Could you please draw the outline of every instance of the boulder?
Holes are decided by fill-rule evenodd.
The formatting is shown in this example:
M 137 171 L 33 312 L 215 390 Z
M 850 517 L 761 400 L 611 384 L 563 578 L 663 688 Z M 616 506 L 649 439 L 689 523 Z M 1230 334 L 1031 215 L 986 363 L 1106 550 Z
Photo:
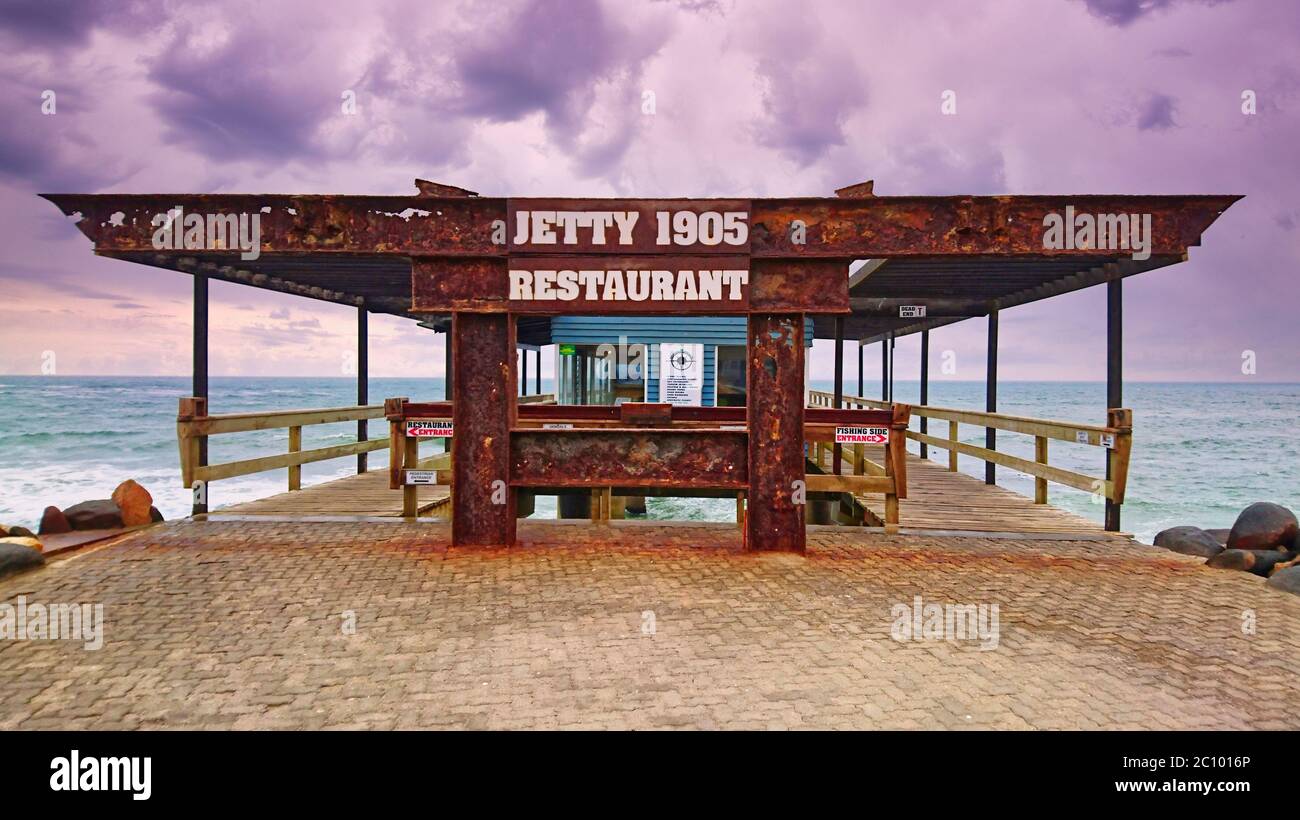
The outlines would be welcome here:
M 12 573 L 19 572 L 42 565 L 45 560 L 40 551 L 19 543 L 10 543 L 8 539 L 0 539 L 0 579 Z
M 1218 543 L 1226 547 L 1227 541 L 1231 531 L 1230 529 L 1221 529 L 1218 528 L 1214 529 L 1204 530 L 1219 542 Z
M 1211 558 L 1223 551 L 1224 546 L 1208 532 L 1200 528 L 1192 526 L 1179 526 L 1160 531 L 1153 540 L 1154 545 L 1183 554 Z
M 41 519 L 38 531 L 40 535 L 68 533 L 72 531 L 72 526 L 64 513 L 58 507 L 50 506 L 45 509 Z
M 0 538 L 0 544 L 14 544 L 26 547 L 34 550 L 43 553 L 43 545 L 40 540 L 34 537 L 29 537 L 14 536 Z
M 159 523 L 165 521 L 165 519 L 161 512 L 156 507 L 150 506 L 150 520 L 154 523 Z
M 24 527 L 20 526 L 12 526 L 7 529 L 7 537 L 35 538 L 36 534 Z
M 119 484 L 112 494 L 112 501 L 120 508 L 123 525 L 129 527 L 144 525 L 151 522 L 150 513 L 153 500 L 150 493 L 143 487 L 133 480 L 129 479 Z
M 1209 559 L 1205 564 L 1211 568 L 1247 571 L 1262 577 L 1267 577 L 1276 564 L 1295 557 L 1290 553 L 1276 550 L 1250 550 L 1228 549 Z
M 1238 517 L 1232 528 L 1226 545 L 1228 549 L 1260 549 L 1291 548 L 1300 529 L 1295 513 L 1280 505 L 1267 502 L 1257 502 L 1248 506 Z
M 1300 595 L 1300 566 L 1293 565 L 1273 574 L 1266 582 L 1267 586 L 1294 594 Z
M 116 529 L 124 526 L 120 509 L 112 500 L 108 499 L 81 502 L 63 511 L 74 530 L 108 529 Z

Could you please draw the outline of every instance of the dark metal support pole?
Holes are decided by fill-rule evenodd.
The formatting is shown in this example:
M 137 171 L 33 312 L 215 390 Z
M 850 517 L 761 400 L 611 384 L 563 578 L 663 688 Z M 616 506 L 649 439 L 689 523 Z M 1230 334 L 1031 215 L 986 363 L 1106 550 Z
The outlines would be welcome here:
M 894 355 L 896 344 L 896 340 L 891 332 L 889 339 L 889 395 L 888 400 L 892 403 L 894 400 L 894 378 L 895 374 L 894 359 Z
M 858 346 L 858 382 L 857 397 L 865 397 L 864 372 L 864 347 L 863 342 L 859 339 Z
M 986 411 L 991 413 L 996 412 L 997 398 L 998 324 L 998 310 L 989 312 L 988 325 L 986 379 Z M 990 461 L 985 461 L 985 483 L 991 485 L 996 483 L 996 465 Z M 986 449 L 996 450 L 996 428 L 986 427 Z
M 519 392 L 523 396 L 527 396 L 528 380 L 528 365 L 529 351 L 525 348 L 521 353 L 521 365 L 522 375 Z
M 537 352 L 535 384 L 535 394 L 541 394 L 542 390 L 542 356 L 540 346 Z
M 357 402 L 359 406 L 368 404 L 368 310 L 363 304 L 358 306 L 357 345 Z M 368 441 L 368 421 L 363 419 L 357 421 L 357 441 Z M 368 471 L 368 453 L 357 453 L 357 474 L 364 473 Z
M 192 392 L 192 396 L 206 399 L 209 395 L 208 372 L 208 278 L 205 274 L 197 273 L 193 275 L 193 287 Z M 209 488 L 205 480 L 201 496 L 196 496 L 192 508 L 192 515 L 208 513 L 208 498 Z M 208 454 L 207 439 L 204 437 L 199 440 L 198 466 L 208 466 Z
M 1123 363 L 1122 346 L 1123 325 L 1122 320 L 1122 278 L 1116 278 L 1108 282 L 1107 293 L 1107 409 L 1122 407 L 1122 367 Z M 1120 531 L 1121 507 L 1108 498 L 1105 502 L 1105 530 L 1110 531 Z M 1106 472 L 1107 480 L 1111 478 L 1111 451 L 1107 449 Z
M 921 337 L 920 368 L 920 395 L 919 402 L 922 407 L 928 405 L 928 382 L 929 370 L 928 366 L 929 352 L 929 329 L 922 331 Z M 921 415 L 919 424 L 921 435 L 928 434 L 928 419 Z M 920 459 L 926 459 L 928 455 L 928 446 L 924 443 L 920 443 Z
M 888 401 L 888 380 L 889 376 L 888 371 L 889 361 L 888 338 L 884 337 L 881 342 L 882 348 L 881 401 Z
M 837 410 L 843 407 L 844 320 L 842 316 L 835 316 L 834 321 L 834 351 L 835 369 L 834 392 L 834 406 Z M 832 449 L 832 473 L 838 475 L 841 469 L 842 451 L 842 444 L 834 443 Z

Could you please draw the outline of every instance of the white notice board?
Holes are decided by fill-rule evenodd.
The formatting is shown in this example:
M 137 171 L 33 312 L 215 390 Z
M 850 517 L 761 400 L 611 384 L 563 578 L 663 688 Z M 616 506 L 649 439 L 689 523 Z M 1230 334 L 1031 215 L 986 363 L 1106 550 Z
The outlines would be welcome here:
M 659 373 L 659 401 L 678 406 L 701 406 L 704 368 L 704 345 L 695 343 L 661 343 L 659 347 L 660 352 Z

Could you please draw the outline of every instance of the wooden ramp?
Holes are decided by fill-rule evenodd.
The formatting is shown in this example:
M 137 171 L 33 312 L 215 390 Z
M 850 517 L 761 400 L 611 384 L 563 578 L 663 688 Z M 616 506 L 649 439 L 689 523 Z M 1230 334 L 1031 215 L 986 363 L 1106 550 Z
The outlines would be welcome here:
M 389 469 L 382 468 L 362 474 L 350 476 L 252 501 L 224 507 L 213 511 L 212 515 L 241 515 L 385 517 L 402 517 L 402 491 L 389 489 Z M 440 485 L 419 487 L 419 515 L 427 515 L 449 501 L 449 487 Z M 445 455 L 421 460 L 421 468 L 444 467 Z
M 909 452 L 907 456 L 907 498 L 900 500 L 899 526 L 905 530 L 931 530 L 1012 533 L 1046 533 L 1131 538 L 1130 534 L 1107 532 L 1101 524 L 1047 504 L 1035 504 L 1033 499 L 999 486 L 986 484 L 981 480 L 960 472 L 950 472 L 945 465 L 929 460 L 923 460 Z M 858 501 L 882 524 L 884 519 L 884 496 L 877 494 L 858 496 Z M 884 447 L 867 448 L 866 457 L 881 464 L 884 457 Z M 846 447 L 841 473 L 852 473 L 851 451 Z M 830 471 L 831 458 L 828 447 L 823 462 L 826 471 Z

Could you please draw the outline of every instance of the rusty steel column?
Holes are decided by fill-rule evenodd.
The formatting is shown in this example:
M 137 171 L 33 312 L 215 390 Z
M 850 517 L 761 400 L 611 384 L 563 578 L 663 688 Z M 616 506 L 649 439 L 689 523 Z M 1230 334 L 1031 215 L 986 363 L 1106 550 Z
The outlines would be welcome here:
M 751 314 L 748 319 L 747 403 L 749 483 L 745 529 L 745 546 L 748 551 L 805 551 L 803 482 L 804 476 L 803 404 L 804 396 L 804 323 L 802 314 Z
M 835 316 L 834 321 L 834 358 L 835 362 L 834 405 L 836 409 L 841 409 L 843 405 L 843 388 L 844 320 L 843 316 Z M 842 453 L 842 444 L 833 443 L 832 450 L 832 473 L 838 475 L 841 469 Z
M 453 420 L 452 461 L 453 478 L 452 543 L 457 546 L 513 546 L 516 534 L 515 495 L 509 486 L 510 430 L 516 419 L 517 405 L 514 394 L 516 382 L 515 321 L 512 314 L 454 312 L 452 327 Z

